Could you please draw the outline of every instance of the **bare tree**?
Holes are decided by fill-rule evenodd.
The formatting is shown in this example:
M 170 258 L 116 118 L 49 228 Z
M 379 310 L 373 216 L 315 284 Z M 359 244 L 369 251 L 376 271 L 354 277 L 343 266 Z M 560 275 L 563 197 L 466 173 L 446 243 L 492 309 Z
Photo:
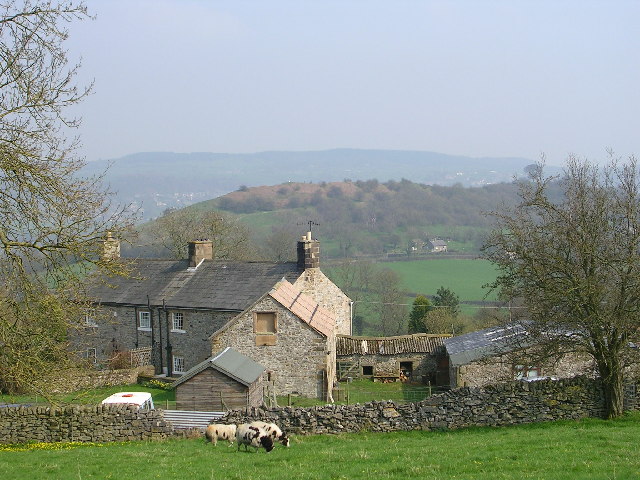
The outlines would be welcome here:
M 74 357 L 68 354 L 67 341 L 70 330 L 79 326 L 80 313 L 86 305 L 82 287 L 85 273 L 96 268 L 112 274 L 122 274 L 126 267 L 101 255 L 101 240 L 109 230 L 120 237 L 131 225 L 123 209 L 111 205 L 109 196 L 100 186 L 100 178 L 80 178 L 79 171 L 85 162 L 75 154 L 78 139 L 71 134 L 80 121 L 66 115 L 67 108 L 81 101 L 91 88 L 79 88 L 74 81 L 79 65 L 69 65 L 63 44 L 68 34 L 65 25 L 88 17 L 86 8 L 82 3 L 26 0 L 1 2 L 0 8 L 0 279 L 2 290 L 0 297 L 0 388 L 15 390 L 47 389 L 46 374 L 71 365 Z
M 494 285 L 506 299 L 518 299 L 525 308 L 520 321 L 528 333 L 527 337 L 547 356 L 574 352 L 591 357 L 601 380 L 605 397 L 606 414 L 610 418 L 621 415 L 623 408 L 623 379 L 625 370 L 637 361 L 640 319 L 640 180 L 636 159 L 632 157 L 625 164 L 614 160 L 603 168 L 571 156 L 561 180 L 564 196 L 556 199 L 549 195 L 554 179 L 543 177 L 543 167 L 532 169 L 530 182 L 520 184 L 520 203 L 512 209 L 504 209 L 492 214 L 498 222 L 484 248 L 487 257 L 498 266 L 500 273 Z
M 250 248 L 249 231 L 246 225 L 225 214 L 215 211 L 204 211 L 191 208 L 169 211 L 154 222 L 153 229 L 155 236 L 170 252 L 173 257 L 178 259 L 187 258 L 187 245 L 190 240 L 205 239 L 213 241 L 214 251 L 214 257 L 221 259 L 253 259 L 251 253 L 255 250 Z

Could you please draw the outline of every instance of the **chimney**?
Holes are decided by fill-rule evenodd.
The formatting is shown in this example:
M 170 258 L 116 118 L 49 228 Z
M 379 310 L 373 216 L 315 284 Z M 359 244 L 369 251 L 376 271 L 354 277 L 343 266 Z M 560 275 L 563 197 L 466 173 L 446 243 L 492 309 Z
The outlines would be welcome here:
M 120 258 L 120 242 L 117 238 L 113 237 L 112 232 L 108 231 L 105 239 L 103 242 L 103 247 L 101 257 L 102 260 L 109 261 L 116 260 Z
M 319 268 L 320 264 L 320 242 L 317 240 L 313 240 L 311 236 L 311 231 L 301 238 L 297 245 L 297 269 L 304 270 L 311 268 Z
M 189 268 L 197 268 L 203 260 L 213 260 L 213 242 L 209 240 L 198 240 L 189 242 L 188 246 Z

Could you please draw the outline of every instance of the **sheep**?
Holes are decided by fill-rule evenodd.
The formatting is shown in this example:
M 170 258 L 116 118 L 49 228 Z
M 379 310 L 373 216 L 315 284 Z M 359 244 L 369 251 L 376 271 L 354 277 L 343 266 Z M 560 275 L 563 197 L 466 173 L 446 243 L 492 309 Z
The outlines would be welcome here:
M 205 435 L 206 439 L 212 442 L 216 447 L 218 439 L 225 440 L 229 441 L 231 447 L 236 437 L 236 432 L 237 428 L 235 424 L 211 424 L 206 427 Z
M 241 444 L 245 446 L 245 451 L 247 451 L 249 445 L 255 447 L 257 452 L 260 447 L 263 447 L 268 453 L 274 448 L 272 436 L 259 427 L 248 424 L 242 424 L 237 427 L 236 434 L 236 439 L 239 452 Z
M 250 425 L 258 427 L 262 429 L 267 433 L 271 435 L 274 442 L 279 441 L 283 446 L 289 447 L 290 443 L 288 436 L 274 423 L 268 423 L 261 421 L 253 421 Z

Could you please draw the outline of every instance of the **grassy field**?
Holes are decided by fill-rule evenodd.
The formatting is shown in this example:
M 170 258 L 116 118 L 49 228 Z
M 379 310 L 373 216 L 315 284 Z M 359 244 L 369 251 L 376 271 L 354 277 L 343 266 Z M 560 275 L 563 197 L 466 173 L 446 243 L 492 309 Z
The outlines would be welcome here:
M 635 413 L 615 421 L 590 420 L 495 428 L 474 428 L 450 432 L 426 432 L 366 433 L 337 435 L 293 436 L 291 448 L 278 447 L 268 454 L 263 451 L 257 453 L 240 451 L 221 443 L 215 448 L 201 439 L 191 439 L 80 446 L 39 444 L 27 449 L 19 446 L 0 446 L 0 476 L 3 480 L 76 479 L 205 479 L 246 480 L 271 478 L 284 479 L 405 479 L 409 478 L 494 480 L 499 479 L 548 479 L 552 480 L 599 479 L 640 479 L 640 458 L 637 454 L 637 440 L 640 436 L 640 414 Z
M 483 285 L 495 280 L 497 272 L 494 266 L 486 260 L 478 259 L 473 260 L 445 258 L 441 259 L 393 262 L 385 262 L 381 265 L 398 273 L 401 277 L 405 288 L 411 292 L 428 295 L 434 295 L 439 287 L 443 286 L 450 289 L 459 296 L 461 301 L 470 301 L 495 300 L 495 294 L 491 294 L 485 298 L 487 291 Z

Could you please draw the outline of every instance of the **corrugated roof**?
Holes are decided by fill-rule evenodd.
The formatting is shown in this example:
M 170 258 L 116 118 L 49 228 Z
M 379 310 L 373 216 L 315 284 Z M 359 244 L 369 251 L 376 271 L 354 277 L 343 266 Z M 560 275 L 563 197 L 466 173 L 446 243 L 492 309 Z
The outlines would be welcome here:
M 485 357 L 493 355 L 503 354 L 528 345 L 527 338 L 527 333 L 525 329 L 522 325 L 514 324 L 515 325 L 497 326 L 446 339 L 444 345 L 450 359 L 450 363 L 455 366 L 467 364 Z
M 316 302 L 309 296 L 296 289 L 292 284 L 285 280 L 283 280 L 275 285 L 269 294 L 273 298 L 280 303 L 313 328 L 326 336 L 333 334 L 335 327 L 335 319 L 331 313 Z
M 120 304 L 146 306 L 148 301 L 153 305 L 163 305 L 163 300 L 168 307 L 242 311 L 264 294 L 278 281 L 283 278 L 294 281 L 301 275 L 295 262 L 279 263 L 227 261 L 205 261 L 194 271 L 189 271 L 187 260 L 165 260 L 139 259 L 134 262 L 134 271 L 130 277 L 107 279 L 108 285 L 96 281 L 90 288 L 90 294 L 96 301 L 107 304 Z
M 372 354 L 390 355 L 408 353 L 436 353 L 442 346 L 444 340 L 450 337 L 450 335 L 420 334 L 407 335 L 388 337 L 375 337 L 337 336 L 337 342 L 336 351 L 337 355 L 350 355 L 357 354 L 361 355 Z
M 230 347 L 227 347 L 221 352 L 200 363 L 188 371 L 171 385 L 175 387 L 183 383 L 193 377 L 207 368 L 213 368 L 246 386 L 253 384 L 262 374 L 266 368 Z

